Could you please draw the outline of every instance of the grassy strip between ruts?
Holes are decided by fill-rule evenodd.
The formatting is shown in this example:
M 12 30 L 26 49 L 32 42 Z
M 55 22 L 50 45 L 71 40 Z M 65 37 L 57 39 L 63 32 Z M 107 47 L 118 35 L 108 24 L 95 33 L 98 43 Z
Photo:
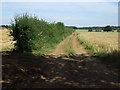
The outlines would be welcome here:
M 75 55 L 75 51 L 73 49 L 71 45 L 71 40 L 69 38 L 68 42 L 65 47 L 65 50 L 68 56 L 74 56 Z
M 111 65 L 118 68 L 119 66 L 120 68 L 120 59 L 119 61 L 120 56 L 118 55 L 120 55 L 120 51 L 114 51 L 110 53 L 108 53 L 103 49 L 99 47 L 97 47 L 89 42 L 85 41 L 80 35 L 77 37 L 77 39 L 81 45 L 83 45 L 90 53 L 99 58 L 100 58 L 100 60 L 104 63 L 108 65 Z

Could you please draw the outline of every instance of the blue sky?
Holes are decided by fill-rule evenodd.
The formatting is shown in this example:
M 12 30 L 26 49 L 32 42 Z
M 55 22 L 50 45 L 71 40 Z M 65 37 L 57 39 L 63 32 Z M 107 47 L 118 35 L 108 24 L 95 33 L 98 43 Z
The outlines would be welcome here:
M 66 26 L 67 25 L 73 25 L 81 27 L 82 26 L 97 26 L 114 25 L 118 25 L 118 6 L 117 2 L 3 2 L 2 5 L 2 14 L 1 13 L 0 16 L 2 15 L 2 19 L 2 23 L 0 23 L 1 24 L 10 24 L 11 20 L 13 19 L 16 14 L 21 14 L 27 12 L 33 15 L 35 15 L 40 19 L 44 19 L 49 22 L 64 22 Z

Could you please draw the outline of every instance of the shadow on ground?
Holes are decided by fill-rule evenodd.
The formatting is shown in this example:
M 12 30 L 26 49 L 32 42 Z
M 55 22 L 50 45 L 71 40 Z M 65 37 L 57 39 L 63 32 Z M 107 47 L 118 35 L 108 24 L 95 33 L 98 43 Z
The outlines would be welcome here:
M 102 66 L 100 66 L 99 61 L 96 61 L 95 57 L 89 56 L 85 56 L 84 54 L 76 56 L 66 57 L 68 56 L 63 56 L 59 57 L 42 55 L 40 56 L 29 54 L 22 54 L 15 52 L 16 53 L 10 52 L 3 52 L 2 57 L 2 67 L 3 71 L 2 76 L 3 76 L 2 87 L 5 88 L 91 88 L 89 87 L 96 88 L 116 88 L 120 87 L 120 85 L 118 82 L 118 73 L 111 71 L 113 70 L 106 69 L 106 67 Z

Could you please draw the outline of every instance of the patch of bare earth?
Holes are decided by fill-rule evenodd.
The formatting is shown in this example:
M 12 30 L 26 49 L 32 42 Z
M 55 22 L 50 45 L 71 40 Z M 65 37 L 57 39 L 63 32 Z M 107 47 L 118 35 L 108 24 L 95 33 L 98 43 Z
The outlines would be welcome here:
M 65 46 L 66 48 L 66 42 L 67 44 L 70 38 L 71 40 L 72 35 L 69 36 L 58 44 L 54 50 L 53 49 L 52 53 L 48 54 L 50 55 L 59 56 L 66 55 Z
M 73 33 L 72 36 L 72 40 L 71 38 L 72 43 L 72 47 L 75 52 L 76 55 L 79 55 L 84 54 L 89 55 L 87 51 L 86 51 L 82 45 L 80 45 L 76 38 L 77 38 L 77 33 Z
M 3 53 L 3 66 L 2 64 L 3 70 L 3 80 L 1 81 L 3 84 L 3 88 L 19 87 L 26 88 L 92 88 L 120 88 L 120 84 L 118 80 L 118 70 L 113 70 L 106 67 L 106 65 L 102 64 L 98 59 L 88 53 L 79 43 L 76 38 L 78 34 L 74 33 L 61 42 L 55 49 L 51 54 L 43 56 L 28 55 L 18 54 L 17 53 L 9 54 Z M 74 56 L 69 56 L 71 57 L 66 56 L 66 53 L 64 49 L 66 45 L 66 43 L 70 40 L 71 40 L 71 44 L 73 49 L 74 50 L 76 55 Z

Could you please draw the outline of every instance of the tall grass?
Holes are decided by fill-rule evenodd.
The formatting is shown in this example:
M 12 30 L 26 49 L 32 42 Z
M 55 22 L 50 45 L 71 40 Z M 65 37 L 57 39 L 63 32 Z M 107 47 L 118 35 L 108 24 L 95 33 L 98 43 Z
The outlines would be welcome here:
M 56 23 L 52 23 L 46 22 L 46 21 L 42 19 L 40 21 L 35 15 L 34 17 L 26 13 L 25 14 L 19 15 L 15 17 L 12 23 L 12 31 L 13 29 L 12 37 L 13 35 L 15 42 L 16 40 L 16 49 L 23 52 L 35 52 L 44 53 L 48 51 L 50 47 L 51 48 L 53 47 L 57 44 L 62 40 L 73 32 L 73 29 L 71 29 L 65 28 L 64 23 L 60 22 Z

